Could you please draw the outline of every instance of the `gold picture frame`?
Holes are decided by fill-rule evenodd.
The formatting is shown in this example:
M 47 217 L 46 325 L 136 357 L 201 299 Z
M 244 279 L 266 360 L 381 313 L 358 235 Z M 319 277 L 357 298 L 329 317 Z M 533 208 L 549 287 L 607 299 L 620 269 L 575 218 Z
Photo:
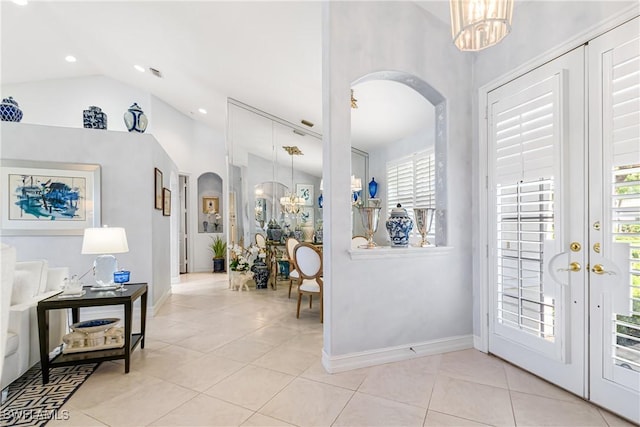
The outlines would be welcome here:
M 163 188 L 162 193 L 163 207 L 162 211 L 164 216 L 170 216 L 171 214 L 171 192 L 168 188 Z
M 219 197 L 203 197 L 202 200 L 202 210 L 204 214 L 215 213 L 220 213 L 219 204 Z

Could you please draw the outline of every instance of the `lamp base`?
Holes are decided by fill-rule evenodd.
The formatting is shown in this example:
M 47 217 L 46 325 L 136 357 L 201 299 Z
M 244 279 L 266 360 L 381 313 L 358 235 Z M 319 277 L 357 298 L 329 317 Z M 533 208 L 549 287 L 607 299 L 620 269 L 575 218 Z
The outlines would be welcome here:
M 94 278 L 97 284 L 91 289 L 98 288 L 105 291 L 108 288 L 114 289 L 119 286 L 114 283 L 114 274 L 118 268 L 117 260 L 115 256 L 111 255 L 99 255 L 94 262 Z

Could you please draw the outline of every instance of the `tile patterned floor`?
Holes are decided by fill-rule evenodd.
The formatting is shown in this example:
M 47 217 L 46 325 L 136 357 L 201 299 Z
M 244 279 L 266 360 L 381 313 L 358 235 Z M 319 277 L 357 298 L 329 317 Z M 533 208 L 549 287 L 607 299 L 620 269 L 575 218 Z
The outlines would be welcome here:
M 331 375 L 321 367 L 322 330 L 317 303 L 311 310 L 303 304 L 300 320 L 295 318 L 295 298 L 287 299 L 288 286 L 282 284 L 277 291 L 266 290 L 245 292 L 229 291 L 225 274 L 190 274 L 184 276 L 158 314 L 148 321 L 146 349 L 134 351 L 130 374 L 124 375 L 122 361 L 103 363 L 65 405 L 70 419 L 51 421 L 49 426 L 377 426 L 631 426 L 623 420 L 496 358 L 474 350 L 468 350 L 426 357 Z

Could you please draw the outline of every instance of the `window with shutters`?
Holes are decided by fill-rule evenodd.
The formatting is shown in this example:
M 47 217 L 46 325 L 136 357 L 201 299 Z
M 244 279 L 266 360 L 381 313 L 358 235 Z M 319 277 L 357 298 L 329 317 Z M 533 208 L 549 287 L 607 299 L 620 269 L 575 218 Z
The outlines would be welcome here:
M 388 162 L 387 167 L 387 212 L 396 207 L 399 202 L 407 211 L 410 217 L 414 217 L 413 208 L 435 208 L 435 162 L 433 150 L 426 150 L 403 158 Z M 429 235 L 433 240 L 436 227 L 432 225 Z M 415 226 L 412 231 L 413 236 L 419 235 Z

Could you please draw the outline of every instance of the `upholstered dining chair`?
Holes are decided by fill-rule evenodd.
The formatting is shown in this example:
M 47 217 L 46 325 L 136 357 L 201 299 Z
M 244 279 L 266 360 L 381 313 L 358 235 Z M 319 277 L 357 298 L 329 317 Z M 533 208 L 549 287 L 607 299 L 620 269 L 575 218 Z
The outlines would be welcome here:
M 323 291 L 322 268 L 322 255 L 319 249 L 310 243 L 300 243 L 294 249 L 294 260 L 298 271 L 300 275 L 300 280 L 298 286 L 297 317 L 299 319 L 302 296 L 309 295 L 309 307 L 312 308 L 312 300 L 314 295 L 319 296 L 320 302 L 320 321 L 323 322 Z
M 266 249 L 266 239 L 264 235 L 260 233 L 256 233 L 255 238 L 255 242 L 259 249 Z
M 294 248 L 300 243 L 295 237 L 290 237 L 286 240 L 285 244 L 287 256 L 290 264 L 289 269 L 289 278 L 290 280 L 288 297 L 290 298 L 293 284 L 295 280 L 297 285 L 299 280 L 300 280 L 300 276 L 295 264 L 294 257 Z
M 351 242 L 351 249 L 357 249 L 368 244 L 368 240 L 366 237 L 362 236 L 353 236 Z

